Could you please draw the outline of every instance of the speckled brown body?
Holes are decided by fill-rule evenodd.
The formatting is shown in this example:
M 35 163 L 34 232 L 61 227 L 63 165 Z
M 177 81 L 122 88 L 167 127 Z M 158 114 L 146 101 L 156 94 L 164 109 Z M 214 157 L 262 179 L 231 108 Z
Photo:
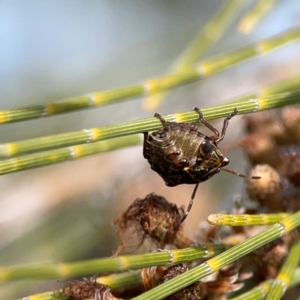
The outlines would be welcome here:
M 196 184 L 207 180 L 212 176 L 220 171 L 222 167 L 226 166 L 229 162 L 228 158 L 224 156 L 218 148 L 215 136 L 209 137 L 198 131 L 197 125 L 189 123 L 183 123 L 169 122 L 162 120 L 163 124 L 163 128 L 149 134 L 144 132 L 144 145 L 143 154 L 150 164 L 152 169 L 158 173 L 163 179 L 167 186 L 176 186 L 182 184 Z M 161 117 L 158 114 L 156 116 Z

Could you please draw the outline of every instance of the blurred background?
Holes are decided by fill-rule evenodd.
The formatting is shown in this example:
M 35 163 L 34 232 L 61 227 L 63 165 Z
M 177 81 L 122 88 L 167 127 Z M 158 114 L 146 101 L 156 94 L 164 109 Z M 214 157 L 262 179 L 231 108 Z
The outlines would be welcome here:
M 93 92 L 123 87 L 165 74 L 182 51 L 218 10 L 222 2 L 216 0 L 196 1 L 142 1 L 136 0 L 122 1 L 39 1 L 5 0 L 0 3 L 0 110 L 70 98 Z M 194 186 L 166 187 L 160 177 L 150 169 L 148 162 L 142 157 L 142 145 L 130 148 L 93 156 L 76 161 L 0 176 L 0 265 L 5 266 L 18 264 L 72 261 L 96 257 L 110 256 L 120 243 L 111 222 L 137 198 L 144 198 L 148 193 L 155 192 L 180 205 L 187 205 Z M 157 110 L 161 114 L 189 111 L 195 106 L 202 107 L 212 106 L 234 97 L 253 91 L 257 87 L 299 74 L 300 46 L 299 42 L 289 44 L 266 55 L 245 62 L 205 79 L 174 89 Z M 134 99 L 114 105 L 36 120 L 0 126 L 1 143 L 90 128 L 153 116 L 154 112 L 145 110 L 142 99 Z M 259 40 L 281 33 L 290 28 L 300 25 L 300 2 L 296 0 L 279 1 L 272 11 L 262 20 L 250 35 L 242 35 L 236 27 L 241 17 L 255 1 L 247 1 L 222 38 L 211 46 L 202 59 L 235 50 Z M 221 173 L 200 186 L 191 212 L 185 223 L 188 234 L 194 238 L 199 222 L 205 220 L 208 214 L 230 208 L 233 200 L 244 196 L 243 179 L 227 174 Z M 26 281 L 1 284 L 0 299 L 13 299 L 35 293 L 55 289 L 62 285 L 63 281 Z M 242 117 L 238 116 L 230 122 L 228 133 L 220 148 L 227 149 L 242 137 Z M 230 168 L 240 172 L 247 172 L 247 164 L 240 150 L 229 150 L 228 155 L 231 160 Z M 222 121 L 213 123 L 221 129 Z M 151 251 L 149 247 L 143 247 L 141 251 Z

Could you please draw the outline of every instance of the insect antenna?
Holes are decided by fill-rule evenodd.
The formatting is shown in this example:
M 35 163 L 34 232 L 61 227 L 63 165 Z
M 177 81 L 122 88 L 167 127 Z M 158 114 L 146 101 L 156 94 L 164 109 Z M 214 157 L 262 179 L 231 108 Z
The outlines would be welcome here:
M 192 207 L 193 203 L 193 201 L 195 197 L 199 184 L 198 182 L 195 186 L 195 187 L 191 196 L 191 198 L 187 208 L 187 210 L 184 215 L 181 219 L 178 225 L 182 224 L 188 215 Z
M 187 217 L 193 205 L 193 201 L 195 197 L 199 184 L 198 182 L 195 186 L 195 187 L 191 196 L 191 198 L 187 208 L 187 210 L 184 215 L 181 219 L 178 225 L 182 224 Z M 259 179 L 262 177 L 258 176 L 248 176 L 244 174 L 242 174 L 238 172 L 225 168 L 221 168 L 221 170 L 222 170 L 229 173 L 236 175 L 243 178 L 250 179 Z
M 222 170 L 229 173 L 236 175 L 243 178 L 250 179 L 259 179 L 262 177 L 258 176 L 248 176 L 244 174 L 242 174 L 238 172 L 225 168 L 221 168 L 221 170 Z

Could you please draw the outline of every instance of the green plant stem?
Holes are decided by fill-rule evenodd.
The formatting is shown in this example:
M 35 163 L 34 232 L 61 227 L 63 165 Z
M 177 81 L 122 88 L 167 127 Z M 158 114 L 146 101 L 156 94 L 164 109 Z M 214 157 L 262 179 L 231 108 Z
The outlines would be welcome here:
M 286 79 L 274 82 L 274 83 L 257 88 L 256 91 L 251 92 L 235 98 L 231 100 L 228 101 L 231 103 L 236 103 L 252 98 L 267 97 L 272 95 L 275 94 L 286 92 L 290 92 L 294 91 L 299 90 L 300 84 L 300 76 L 296 75 Z
M 212 214 L 208 216 L 208 222 L 213 225 L 224 226 L 241 226 L 264 225 L 271 225 L 277 223 L 286 218 L 290 216 L 292 214 L 284 213 L 278 213 L 276 214 L 259 214 L 255 215 L 243 214 Z
M 141 273 L 136 271 L 128 271 L 130 272 L 126 272 L 118 274 L 114 274 L 106 276 L 98 277 L 97 280 L 98 283 L 105 285 L 112 289 L 124 288 L 125 287 L 136 285 L 142 285 L 143 283 L 141 276 Z
M 281 298 L 284 294 L 291 281 L 292 278 L 298 265 L 300 257 L 299 252 L 300 254 L 300 246 L 299 242 L 296 242 L 291 248 L 288 257 L 282 266 L 279 272 L 276 277 L 273 281 L 271 285 L 271 287 L 267 296 L 266 300 L 280 300 Z
M 85 144 L 66 147 L 47 151 L 43 151 L 18 157 L 0 161 L 0 173 L 1 175 L 28 169 L 40 167 L 82 158 L 88 156 L 96 154 L 115 150 L 126 147 L 137 145 L 141 143 L 141 139 L 139 135 L 130 135 L 132 136 L 120 137 L 111 140 L 107 140 L 98 142 Z
M 142 279 L 139 274 L 140 273 L 131 271 L 129 272 L 100 277 L 97 278 L 97 282 L 110 286 L 108 287 L 114 289 L 125 287 L 129 285 L 133 285 L 132 279 L 135 283 L 136 282 Z M 263 282 L 251 290 L 236 297 L 229 299 L 232 300 L 263 300 L 266 296 L 269 290 L 272 283 L 272 279 L 267 281 Z M 59 297 L 59 291 L 51 291 L 29 296 L 25 299 L 28 300 L 59 300 L 64 299 Z M 299 284 L 300 282 L 300 269 L 297 268 L 292 279 L 290 283 L 289 288 Z M 18 300 L 25 300 L 23 299 Z
M 147 292 L 132 299 L 135 300 L 157 300 L 162 299 L 186 287 L 208 275 L 213 273 L 225 266 L 242 257 L 258 248 L 283 235 L 300 225 L 300 210 L 298 212 L 279 223 L 273 225 L 266 230 L 225 251 L 219 255 L 208 260 L 204 263 L 190 270 Z
M 264 300 L 267 295 L 273 282 L 273 280 L 268 280 L 261 283 L 257 286 L 250 290 L 242 294 L 232 298 L 229 299 L 231 300 Z M 300 268 L 297 268 L 294 273 L 292 277 L 289 285 L 288 288 L 292 288 L 300 283 Z
M 253 6 L 245 15 L 241 20 L 238 26 L 238 27 L 240 31 L 241 32 L 245 34 L 249 34 L 257 25 L 268 12 L 275 6 L 277 1 L 279 0 L 257 0 L 255 4 Z
M 106 258 L 96 259 L 89 260 L 71 263 L 26 265 L 24 266 L 0 267 L 0 281 L 8 281 L 29 278 L 47 279 L 56 278 L 68 278 L 78 276 L 82 276 L 87 274 L 112 272 L 137 269 L 154 266 L 165 265 L 171 263 L 189 262 L 197 259 L 210 257 L 219 253 L 225 250 L 226 246 L 222 244 L 211 244 L 206 247 L 202 246 L 186 248 L 187 249 L 177 249 L 165 251 L 161 251 L 154 253 Z
M 101 127 L 55 135 L 38 138 L 3 144 L 0 144 L 0 157 L 8 157 L 25 153 L 43 150 L 92 142 L 133 134 L 147 132 L 161 128 L 161 123 L 156 117 L 139 120 Z M 300 103 L 300 92 L 288 92 L 286 93 L 278 94 L 263 98 L 259 98 L 246 100 L 202 109 L 205 119 L 210 120 L 228 116 L 237 107 L 239 114 L 243 114 L 295 104 Z M 193 111 L 182 113 L 176 113 L 172 115 L 163 116 L 167 121 L 178 122 L 197 122 L 198 118 L 198 114 Z
M 33 295 L 20 299 L 18 300 L 67 300 L 69 299 L 65 296 L 61 294 L 61 291 L 53 291 L 49 292 L 46 292 Z
M 48 117 L 53 115 L 75 111 L 115 103 L 129 98 L 153 95 L 165 90 L 202 78 L 206 77 L 243 61 L 268 52 L 288 43 L 296 40 L 300 38 L 300 28 L 294 28 L 274 37 L 260 41 L 251 45 L 229 53 L 200 62 L 197 66 L 186 68 L 178 73 L 171 74 L 158 78 L 147 80 L 143 83 L 104 92 L 94 93 L 70 99 L 25 107 L 0 111 L 0 124 L 16 122 L 35 118 Z
M 170 71 L 177 73 L 184 71 L 186 69 L 191 68 L 209 47 L 212 43 L 219 39 L 220 37 L 234 20 L 234 16 L 244 3 L 243 1 L 239 0 L 227 0 L 221 7 L 217 13 L 213 17 L 200 31 L 175 62 L 172 67 Z M 161 93 L 148 97 L 144 100 L 143 105 L 147 111 L 152 111 L 158 107 L 162 102 L 167 95 L 167 91 L 166 93 Z

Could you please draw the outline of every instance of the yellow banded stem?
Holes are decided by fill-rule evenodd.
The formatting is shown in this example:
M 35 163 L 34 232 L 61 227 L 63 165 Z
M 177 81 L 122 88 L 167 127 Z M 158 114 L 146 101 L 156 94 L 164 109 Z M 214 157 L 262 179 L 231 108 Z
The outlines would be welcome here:
M 66 263 L 38 265 L 26 265 L 6 267 L 0 267 L 0 281 L 11 281 L 11 280 L 35 278 L 41 279 L 62 278 L 67 278 L 86 275 L 87 274 L 112 272 L 139 269 L 147 267 L 163 265 L 171 263 L 189 262 L 197 259 L 210 257 L 222 252 L 227 248 L 222 244 L 209 244 L 211 245 L 200 246 L 183 249 L 165 250 L 154 253 L 106 258 L 95 259 L 70 263 Z
M 47 117 L 58 114 L 64 113 L 101 106 L 118 102 L 122 100 L 138 97 L 152 95 L 171 88 L 208 76 L 225 69 L 233 65 L 254 57 L 264 54 L 285 44 L 296 40 L 300 38 L 300 28 L 294 28 L 274 37 L 260 41 L 251 45 L 221 56 L 216 57 L 203 61 L 195 67 L 186 68 L 178 73 L 171 74 L 158 78 L 148 80 L 143 83 L 108 91 L 100 92 L 65 100 L 30 106 L 7 110 L 0 110 L 0 124 L 15 122 L 36 118 Z
M 228 101 L 231 103 L 238 102 L 253 98 L 261 98 L 271 96 L 271 95 L 290 91 L 295 91 L 300 89 L 300 76 L 296 75 L 283 80 L 277 81 L 271 84 L 262 86 L 258 88 L 252 92 L 234 98 L 234 99 Z
M 298 242 L 292 246 L 289 255 L 284 263 L 276 277 L 273 281 L 271 285 L 271 287 L 267 296 L 266 300 L 277 300 L 281 299 L 290 283 L 293 276 L 298 265 L 300 257 L 300 243 Z
M 257 0 L 255 4 L 253 6 L 245 15 L 241 20 L 238 25 L 239 31 L 245 34 L 249 34 L 269 11 L 275 6 L 277 1 L 279 0 Z
M 218 40 L 228 27 L 234 20 L 234 16 L 244 3 L 243 1 L 239 0 L 227 0 L 221 7 L 219 10 L 205 26 L 200 31 L 197 35 L 189 44 L 173 65 L 170 71 L 173 72 L 178 73 L 186 70 L 193 66 L 201 56 L 209 47 L 212 43 Z M 168 93 L 159 93 L 148 97 L 144 100 L 143 105 L 147 111 L 152 111 L 156 109 L 161 103 Z
M 275 239 L 278 238 L 300 225 L 300 210 L 298 212 L 292 215 L 285 220 L 279 223 L 273 225 L 264 231 L 248 239 L 244 242 L 235 246 L 208 260 L 204 263 L 192 269 L 145 293 L 132 299 L 133 300 L 160 300 L 190 285 L 195 282 L 227 265 Z
M 113 274 L 111 275 L 98 277 L 96 280 L 99 283 L 107 286 L 112 289 L 116 289 L 130 286 L 143 284 L 143 282 L 141 278 L 141 273 L 137 271 L 128 271 L 130 272 L 126 272 L 118 274 Z
M 131 135 L 133 136 L 115 138 L 115 139 L 80 145 L 78 145 L 40 152 L 3 160 L 0 161 L 0 175 L 30 169 L 58 163 L 65 162 L 71 160 L 76 160 L 87 156 L 119 149 L 122 148 L 137 145 L 141 143 L 141 138 L 137 135 Z
M 161 128 L 161 123 L 156 117 L 106 126 L 61 134 L 53 135 L 37 138 L 4 144 L 0 144 L 0 157 L 8 157 L 24 153 L 44 150 L 52 148 L 56 148 L 98 141 L 112 138 L 127 135 L 155 130 Z M 201 109 L 206 120 L 209 120 L 228 116 L 236 107 L 239 114 L 243 114 L 300 103 L 300 92 L 288 92 L 263 98 L 245 100 L 238 103 L 231 103 L 213 107 Z M 195 111 L 190 111 L 185 113 L 178 113 L 171 115 L 163 116 L 167 121 L 184 122 L 198 122 L 198 115 Z
M 265 299 L 274 283 L 274 280 L 268 280 L 261 283 L 257 286 L 250 290 L 238 296 L 229 299 L 232 300 L 261 300 Z M 289 280 L 286 284 L 287 288 L 292 287 L 299 284 L 300 280 L 300 269 L 296 268 L 291 276 L 291 280 Z M 290 255 L 292 254 L 294 258 L 294 259 L 298 259 L 297 256 L 299 256 L 299 244 L 295 244 L 296 248 L 295 253 L 293 249 L 293 255 L 291 252 Z M 294 260 L 295 267 L 297 267 L 297 264 Z M 286 261 L 284 265 L 288 262 Z M 274 298 L 269 298 L 272 299 L 276 299 Z
M 20 300 L 52 300 L 65 299 L 60 296 L 61 290 L 57 291 L 54 291 L 41 293 L 25 297 L 21 299 L 17 299 Z
M 128 286 L 124 284 L 127 278 L 131 278 L 135 281 L 139 281 L 141 279 L 139 273 L 134 271 L 126 272 L 125 273 L 109 275 L 109 276 L 98 277 L 97 282 L 107 285 L 111 288 L 116 288 L 125 287 Z M 232 300 L 264 300 L 269 290 L 273 280 L 269 280 L 261 283 L 249 291 L 242 294 L 236 297 L 229 299 Z M 33 295 L 20 299 L 18 300 L 57 300 L 57 297 L 52 297 L 62 291 L 51 291 Z M 300 280 L 300 269 L 297 268 L 289 287 L 295 286 L 295 285 L 299 284 Z
M 225 226 L 239 226 L 262 225 L 269 225 L 277 223 L 286 218 L 290 216 L 292 214 L 284 213 L 280 213 L 276 214 L 261 214 L 257 215 L 241 214 L 213 214 L 209 215 L 207 220 L 210 224 L 214 225 Z
M 229 299 L 232 300 L 261 300 L 265 299 L 266 296 L 269 290 L 272 283 L 272 280 L 268 280 L 261 283 L 249 291 L 246 292 L 238 296 Z

